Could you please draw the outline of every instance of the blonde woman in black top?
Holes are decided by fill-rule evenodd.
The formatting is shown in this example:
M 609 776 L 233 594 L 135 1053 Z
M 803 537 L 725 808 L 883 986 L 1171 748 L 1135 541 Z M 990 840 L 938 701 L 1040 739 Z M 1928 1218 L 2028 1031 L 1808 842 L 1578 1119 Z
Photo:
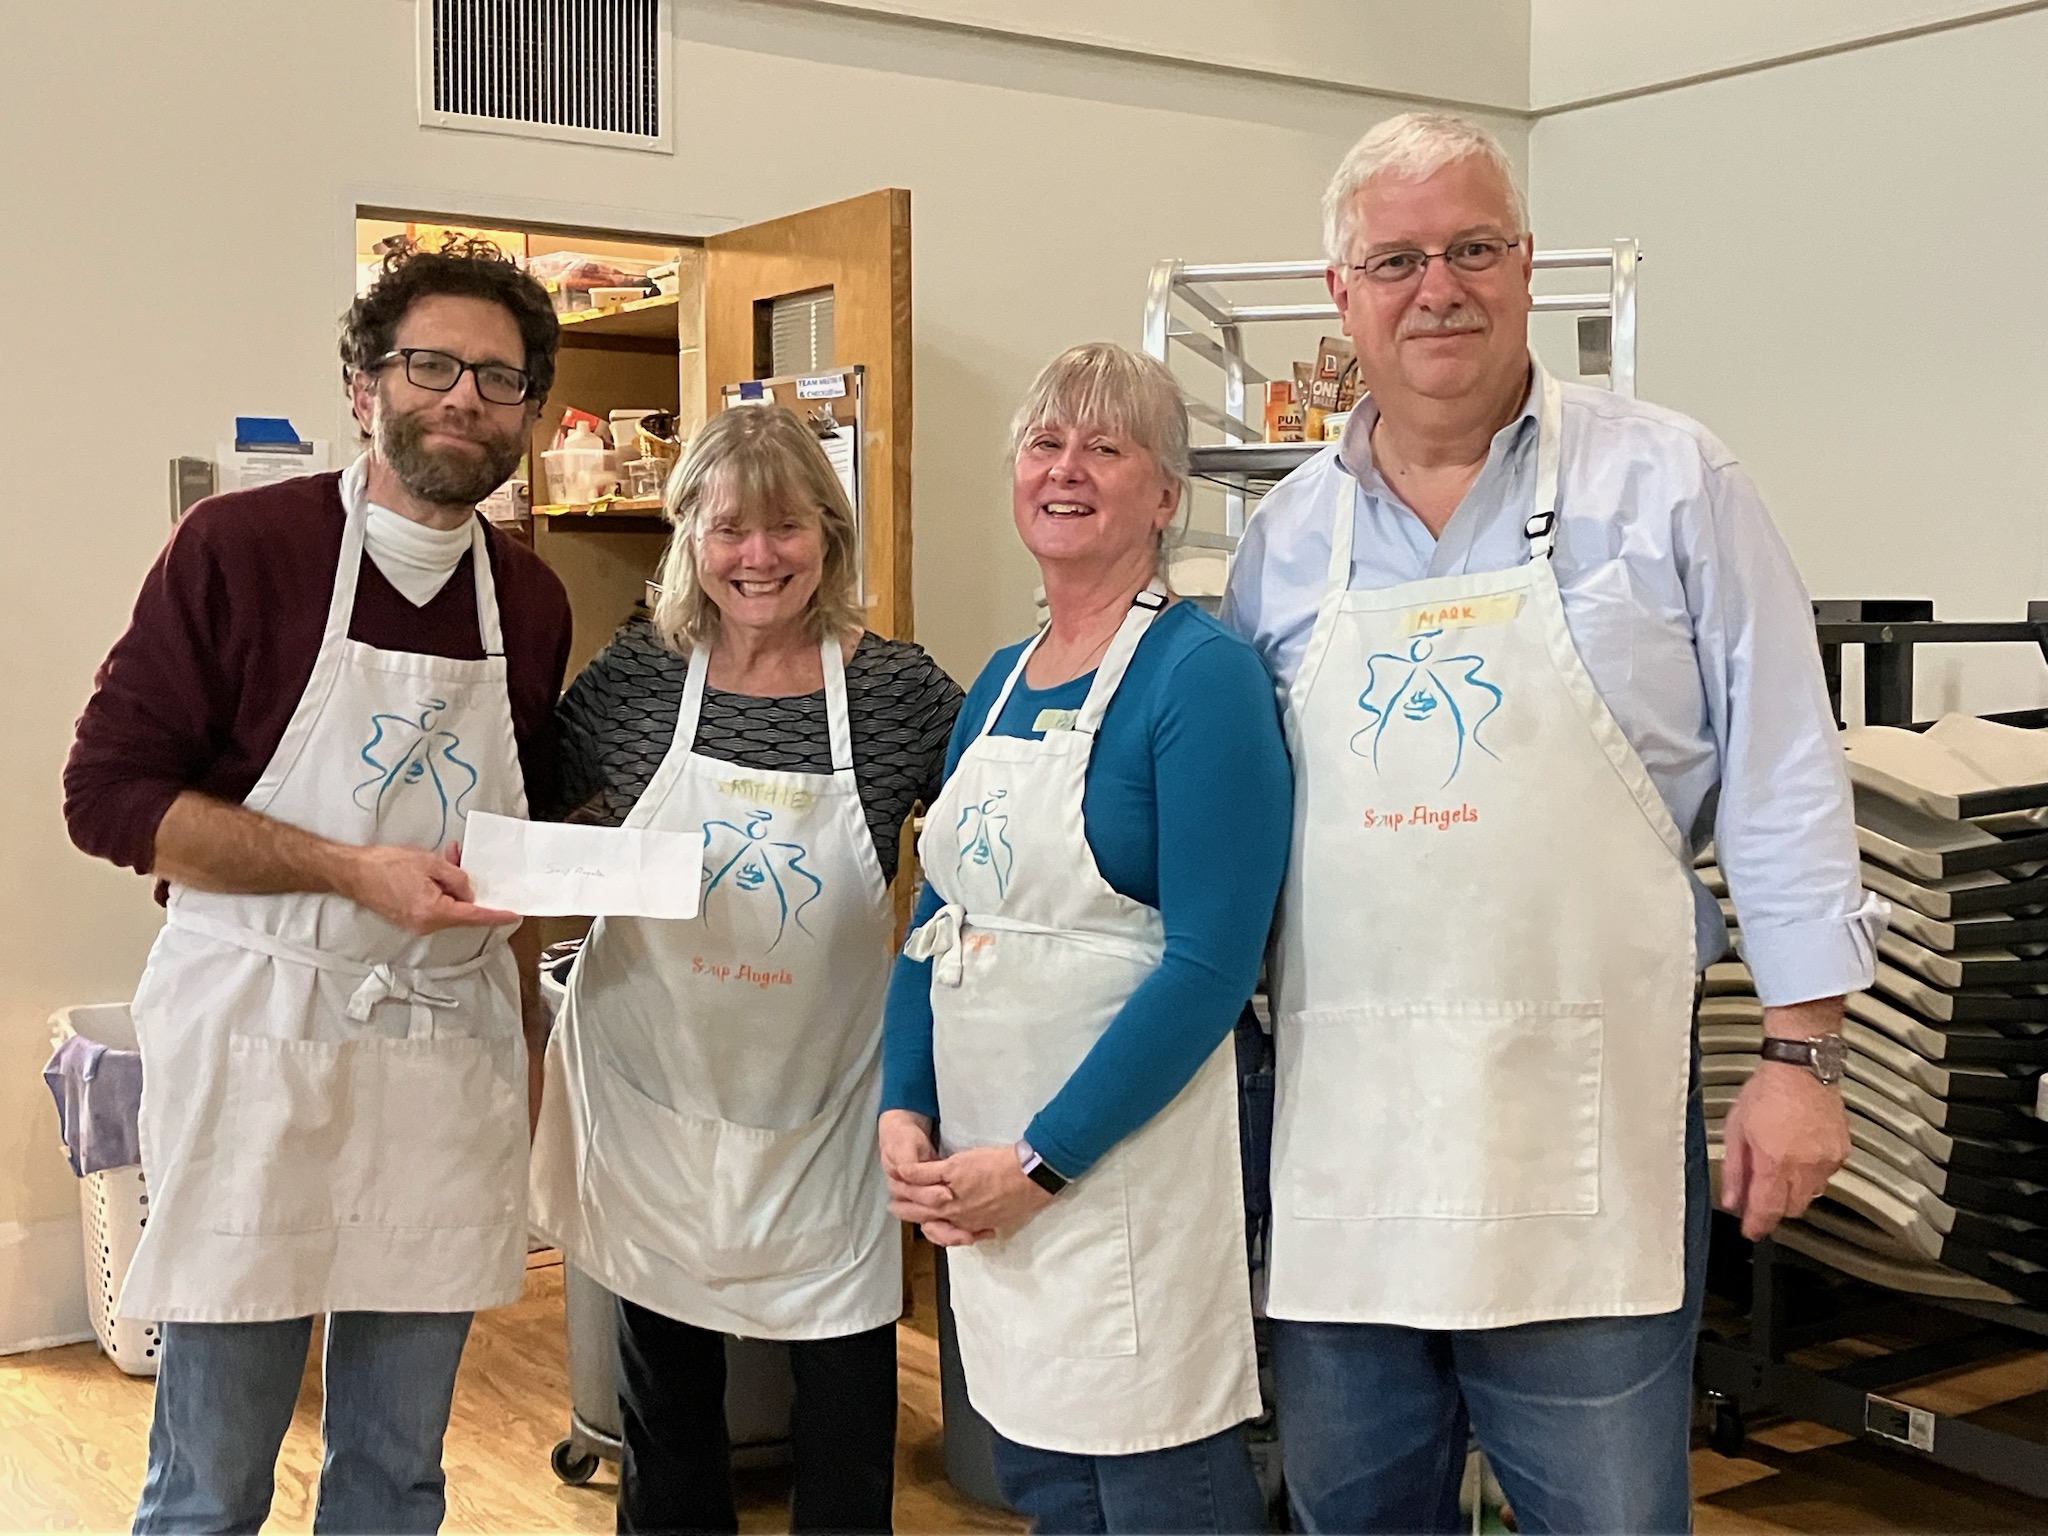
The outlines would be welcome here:
M 911 807 L 935 794 L 960 691 L 917 646 L 866 633 L 855 602 L 856 524 L 835 473 L 805 424 L 780 407 L 742 407 L 715 417 L 693 442 L 666 493 L 673 533 L 655 614 L 628 624 L 563 699 L 565 809 L 586 820 L 704 834 L 702 909 L 691 921 L 600 920 L 579 957 L 547 1060 L 547 1084 L 535 1147 L 535 1225 L 619 1298 L 623 1439 L 620 1530 L 735 1530 L 725 1421 L 723 1333 L 790 1341 L 795 1380 L 793 1530 L 889 1530 L 896 1407 L 894 1323 L 901 1306 L 900 1247 L 871 1141 L 879 1105 L 879 1038 L 894 916 L 886 892 Z

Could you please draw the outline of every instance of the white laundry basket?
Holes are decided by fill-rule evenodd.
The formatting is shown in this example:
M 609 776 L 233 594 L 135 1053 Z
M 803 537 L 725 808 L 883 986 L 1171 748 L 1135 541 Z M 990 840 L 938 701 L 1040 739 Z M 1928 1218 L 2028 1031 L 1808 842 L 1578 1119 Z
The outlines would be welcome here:
M 123 1372 L 137 1376 L 157 1375 L 161 1336 L 157 1324 L 119 1318 L 115 1314 L 121 1288 L 148 1216 L 148 1195 L 141 1167 L 128 1167 L 87 1174 L 80 1180 L 87 1310 L 100 1346 Z M 126 1004 L 79 1005 L 59 1010 L 51 1017 L 53 1048 L 75 1034 L 117 1050 L 137 1050 L 132 1021 Z

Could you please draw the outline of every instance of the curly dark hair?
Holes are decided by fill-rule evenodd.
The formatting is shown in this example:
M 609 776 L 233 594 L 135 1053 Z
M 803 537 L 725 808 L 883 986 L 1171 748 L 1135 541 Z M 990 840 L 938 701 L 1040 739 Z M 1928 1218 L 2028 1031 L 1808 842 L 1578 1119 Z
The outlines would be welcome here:
M 355 370 L 366 370 L 392 350 L 396 329 L 413 304 L 424 297 L 443 294 L 480 298 L 500 304 L 518 325 L 524 348 L 523 366 L 531 381 L 530 400 L 544 402 L 552 386 L 561 328 L 546 290 L 489 241 L 451 233 L 444 237 L 439 250 L 429 251 L 402 237 L 389 243 L 377 280 L 355 300 L 341 321 L 340 349 L 344 384 Z

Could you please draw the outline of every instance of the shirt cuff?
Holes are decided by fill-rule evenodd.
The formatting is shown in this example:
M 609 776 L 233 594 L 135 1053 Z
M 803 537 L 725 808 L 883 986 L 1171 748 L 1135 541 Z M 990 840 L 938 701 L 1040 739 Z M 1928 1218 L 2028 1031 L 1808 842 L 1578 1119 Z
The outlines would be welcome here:
M 1766 1007 L 1787 1006 L 1868 988 L 1874 975 L 1876 941 L 1889 922 L 1890 905 L 1867 890 L 1858 909 L 1839 918 L 1770 925 L 1740 924 L 1739 949 L 1752 974 L 1758 997 Z

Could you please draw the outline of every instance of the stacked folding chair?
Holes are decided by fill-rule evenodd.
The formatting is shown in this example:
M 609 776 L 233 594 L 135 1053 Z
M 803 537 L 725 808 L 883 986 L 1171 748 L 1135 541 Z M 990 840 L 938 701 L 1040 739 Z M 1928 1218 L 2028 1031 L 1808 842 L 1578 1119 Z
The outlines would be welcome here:
M 1802 1221 L 1783 1225 L 1779 1240 L 1859 1278 L 1926 1295 L 2048 1306 L 2048 1121 L 2042 1120 L 2042 1073 L 2048 1069 L 2048 734 L 1952 715 L 1922 733 L 1880 726 L 1846 732 L 1864 886 L 1892 904 L 1891 929 L 1880 939 L 1875 983 L 1847 999 L 1845 1100 L 1852 1139 L 1850 1159 Z M 1710 967 L 1701 1020 L 1705 1091 L 1717 1174 L 1726 1109 L 1755 1064 L 1762 1014 L 1740 966 Z M 1719 875 L 1708 860 L 1700 872 L 1713 889 Z

